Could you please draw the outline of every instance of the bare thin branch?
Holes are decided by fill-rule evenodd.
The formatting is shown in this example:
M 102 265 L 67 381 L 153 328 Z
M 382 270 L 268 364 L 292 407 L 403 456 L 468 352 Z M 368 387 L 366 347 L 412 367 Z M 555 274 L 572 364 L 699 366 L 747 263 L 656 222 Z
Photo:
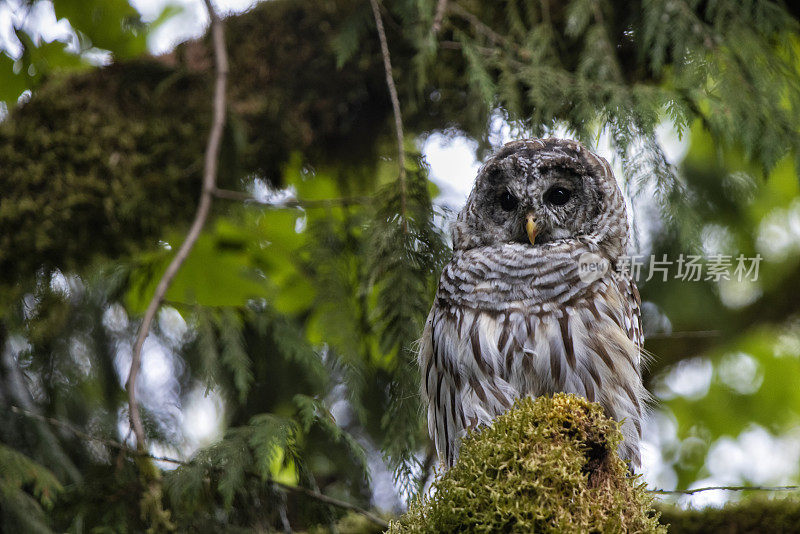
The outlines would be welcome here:
M 301 486 L 295 486 L 282 483 L 272 480 L 273 484 L 287 491 L 307 496 L 323 503 L 340 508 L 355 512 L 365 517 L 377 525 L 385 529 L 389 526 L 387 522 L 373 513 L 352 504 L 323 494 Z
M 400 189 L 401 211 L 403 229 L 405 232 L 407 227 L 406 202 L 407 193 L 406 180 L 404 138 L 402 119 L 398 95 L 392 72 L 391 60 L 378 0 L 370 0 L 379 38 L 383 60 L 387 86 L 389 91 L 393 109 L 398 148 L 399 178 Z
M 715 490 L 734 491 L 795 491 L 800 490 L 800 486 L 796 485 L 790 485 L 788 486 L 713 486 L 705 487 L 689 490 L 665 490 L 659 489 L 647 490 L 651 493 L 665 495 L 691 495 L 702 492 Z
M 84 440 L 97 442 L 119 451 L 130 456 L 141 457 L 146 457 L 155 460 L 182 465 L 187 464 L 184 461 L 168 457 L 158 456 L 149 453 L 145 451 L 136 450 L 131 448 L 126 444 L 109 438 L 101 438 L 87 433 L 69 423 L 20 408 L 16 406 L 11 406 L 11 411 L 19 415 L 38 420 L 55 427 L 63 429 Z
M 437 6 L 431 30 L 434 36 L 438 35 L 441 29 L 442 25 L 447 9 L 448 0 L 438 0 Z
M 669 339 L 692 338 L 705 338 L 718 337 L 722 335 L 721 330 L 701 330 L 699 331 L 679 331 L 668 333 L 653 333 L 645 336 L 646 340 L 657 339 Z
M 341 207 L 345 207 L 355 205 L 367 205 L 375 200 L 368 196 L 310 200 L 290 199 L 271 202 L 265 202 L 258 199 L 247 193 L 224 189 L 214 188 L 213 195 L 219 199 L 232 200 L 246 202 L 251 202 L 269 208 L 298 208 L 307 209 Z
M 172 281 L 186 259 L 199 236 L 208 218 L 212 201 L 212 194 L 215 189 L 220 148 L 225 120 L 226 102 L 226 89 L 228 70 L 228 62 L 222 23 L 209 0 L 204 0 L 211 20 L 211 29 L 216 72 L 215 86 L 213 100 L 213 114 L 212 125 L 205 152 L 203 183 L 199 204 L 194 220 L 184 241 L 159 282 L 146 311 L 133 348 L 130 370 L 126 386 L 128 397 L 130 423 L 135 433 L 138 450 L 146 450 L 146 438 L 136 398 L 135 387 L 141 364 L 142 347 L 150 329 L 153 320 Z
M 483 35 L 494 45 L 501 45 L 516 49 L 517 47 L 511 43 L 503 36 L 499 34 L 487 25 L 478 17 L 456 2 L 453 2 L 449 9 L 455 14 L 464 19 L 479 33 Z
M 478 17 L 462 6 L 458 2 L 454 1 L 449 4 L 449 11 L 467 21 L 477 33 L 482 35 L 487 38 L 492 45 L 502 47 L 515 53 L 523 62 L 530 60 L 530 53 L 526 50 L 522 48 L 514 42 L 499 34 L 486 24 Z M 510 62 L 517 68 L 525 68 L 526 65 L 511 58 Z M 496 51 L 489 48 L 483 48 L 484 51 L 490 51 L 491 56 L 495 55 Z

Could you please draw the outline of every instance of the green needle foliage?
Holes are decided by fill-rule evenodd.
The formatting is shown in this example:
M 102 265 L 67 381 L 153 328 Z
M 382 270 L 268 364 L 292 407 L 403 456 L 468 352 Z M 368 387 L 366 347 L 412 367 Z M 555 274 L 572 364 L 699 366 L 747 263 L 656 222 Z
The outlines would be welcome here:
M 431 134 L 473 139 L 479 159 L 495 143 L 502 120 L 515 137 L 565 132 L 593 146 L 604 132 L 623 171 L 620 182 L 632 200 L 634 221 L 652 220 L 648 245 L 655 255 L 707 252 L 766 256 L 758 282 L 743 287 L 710 281 L 641 283 L 649 350 L 656 354 L 647 377 L 676 433 L 663 439 L 662 464 L 682 488 L 709 476 L 712 446 L 756 426 L 779 436 L 797 426 L 800 393 L 795 384 L 800 308 L 800 247 L 796 246 L 800 149 L 800 12 L 794 4 L 760 0 L 578 0 L 542 2 L 449 0 L 438 34 L 431 30 L 439 0 L 380 1 L 406 135 L 405 188 L 400 185 L 394 122 L 371 5 L 364 0 L 272 0 L 225 19 L 230 68 L 228 111 L 218 186 L 271 199 L 269 204 L 216 198 L 204 232 L 175 279 L 147 342 L 139 394 L 150 451 L 179 461 L 157 463 L 161 484 L 142 483 L 142 459 L 130 454 L 125 390 L 132 340 L 157 282 L 182 240 L 196 206 L 210 116 L 213 61 L 207 36 L 155 58 L 144 53 L 148 34 L 175 10 L 169 9 L 147 26 L 126 0 L 54 0 L 55 15 L 72 23 L 78 50 L 61 41 L 44 42 L 29 28 L 15 29 L 23 51 L 19 59 L 0 52 L 0 98 L 8 110 L 0 124 L 0 409 L 0 528 L 11 531 L 130 532 L 164 529 L 205 532 L 292 530 L 356 532 L 370 518 L 308 497 L 311 490 L 368 510 L 381 502 L 396 512 L 430 477 L 430 457 L 414 350 L 449 252 L 446 237 L 450 212 L 439 206 L 420 147 Z M 438 491 L 393 528 L 423 529 L 469 525 L 476 528 L 655 529 L 647 498 L 611 452 L 617 431 L 593 408 L 561 399 L 531 404 L 470 439 L 462 463 L 435 483 Z M 708 391 L 696 399 L 668 389 L 688 356 L 710 368 Z M 655 134 L 663 124 L 675 129 L 687 146 L 683 161 L 668 159 Z M 211 428 L 198 442 L 190 438 L 198 407 L 214 406 Z M 92 67 L 98 51 L 110 52 L 111 64 Z M 669 330 L 713 333 L 704 337 L 670 336 Z M 48 8 L 45 1 L 25 0 L 19 9 Z M 160 520 L 152 523 L 140 510 L 157 511 Z
M 375 297 L 370 311 L 372 327 L 375 331 L 380 352 L 394 359 L 388 370 L 392 375 L 386 412 L 381 421 L 383 436 L 382 447 L 395 469 L 397 478 L 408 492 L 414 487 L 413 472 L 418 466 L 414 455 L 422 447 L 420 416 L 422 412 L 418 395 L 418 368 L 416 364 L 416 341 L 421 331 L 436 288 L 436 278 L 448 256 L 442 233 L 433 223 L 426 168 L 421 160 L 415 159 L 411 168 L 407 170 L 407 196 L 403 199 L 400 188 L 394 183 L 378 193 L 378 207 L 366 238 L 367 248 L 365 254 L 370 260 L 366 267 L 369 274 L 369 288 Z
M 54 501 L 63 488 L 55 475 L 26 456 L 11 448 L 0 445 L 0 508 L 8 511 L 0 525 L 5 532 L 48 532 L 48 520 L 44 511 L 52 509 Z

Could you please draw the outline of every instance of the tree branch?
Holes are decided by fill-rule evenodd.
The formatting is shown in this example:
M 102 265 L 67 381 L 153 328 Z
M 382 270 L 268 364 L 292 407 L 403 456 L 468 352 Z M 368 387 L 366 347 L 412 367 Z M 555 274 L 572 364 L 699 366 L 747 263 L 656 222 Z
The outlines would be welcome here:
M 287 491 L 307 496 L 325 504 L 352 511 L 365 517 L 380 527 L 385 529 L 389 526 L 387 522 L 373 513 L 352 504 L 323 494 L 301 486 L 295 486 L 286 484 L 272 480 L 273 484 Z
M 518 51 L 519 49 L 514 43 L 510 43 L 505 37 L 499 34 L 487 25 L 478 17 L 456 2 L 453 2 L 450 9 L 453 13 L 464 19 L 475 29 L 477 33 L 484 35 L 492 44 L 497 46 L 501 45 L 508 48 Z
M 455 1 L 450 3 L 448 7 L 449 11 L 467 21 L 472 28 L 479 34 L 487 38 L 491 44 L 497 47 L 506 49 L 516 54 L 523 61 L 519 61 L 513 58 L 508 58 L 510 64 L 521 70 L 526 68 L 526 62 L 531 59 L 529 52 L 510 40 L 494 31 L 479 18 Z M 497 51 L 491 48 L 475 46 L 475 48 L 490 56 L 494 56 Z M 447 45 L 447 48 L 464 48 L 460 43 L 450 41 Z
M 698 338 L 708 338 L 719 337 L 722 335 L 722 331 L 718 330 L 699 330 L 697 331 L 679 331 L 668 333 L 654 333 L 645 335 L 645 340 L 666 339 Z
M 268 202 L 262 201 L 245 192 L 216 188 L 213 190 L 213 196 L 219 199 L 232 200 L 246 202 L 252 202 L 268 208 L 296 208 L 309 209 L 320 208 L 343 207 L 358 205 L 366 205 L 375 200 L 369 196 L 310 200 L 290 199 Z
M 775 486 L 771 487 L 767 486 L 713 486 L 705 487 L 689 490 L 667 490 L 657 489 L 649 490 L 647 491 L 654 494 L 669 495 L 691 495 L 702 492 L 714 490 L 735 491 L 793 491 L 800 490 L 800 486 L 796 485 L 790 485 L 788 486 Z
M 440 31 L 447 8 L 448 0 L 438 0 L 437 6 L 431 30 L 434 36 L 438 35 Z
M 172 281 L 189 254 L 200 234 L 208 218 L 212 201 L 212 194 L 215 189 L 218 161 L 225 118 L 226 98 L 226 87 L 228 71 L 228 61 L 222 24 L 209 0 L 204 0 L 211 20 L 211 29 L 216 71 L 216 76 L 213 103 L 213 121 L 205 153 L 203 183 L 199 205 L 194 219 L 186 238 L 160 280 L 146 311 L 133 348 L 130 369 L 126 387 L 128 393 L 129 417 L 136 439 L 138 450 L 146 450 L 146 438 L 139 409 L 137 405 L 135 387 L 141 364 L 141 351 L 153 320 Z
M 185 461 L 167 457 L 154 455 L 145 451 L 138 450 L 130 448 L 127 444 L 112 439 L 97 437 L 87 433 L 69 423 L 20 408 L 16 406 L 9 407 L 13 413 L 37 420 L 62 429 L 67 431 L 84 440 L 97 442 L 112 448 L 117 449 L 122 453 L 136 457 L 144 457 L 159 461 L 181 465 L 186 465 Z
M 402 119 L 398 95 L 393 78 L 390 54 L 378 3 L 378 0 L 370 0 L 379 38 L 383 60 L 387 86 L 389 91 L 393 109 L 398 147 L 398 155 L 401 209 L 403 232 L 407 231 L 406 199 L 407 195 L 405 161 L 404 138 Z

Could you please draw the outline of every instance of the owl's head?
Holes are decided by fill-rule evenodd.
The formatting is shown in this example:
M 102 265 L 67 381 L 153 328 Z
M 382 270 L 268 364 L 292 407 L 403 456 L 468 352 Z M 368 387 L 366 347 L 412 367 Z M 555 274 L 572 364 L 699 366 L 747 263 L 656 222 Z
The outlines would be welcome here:
M 482 246 L 516 242 L 536 246 L 567 239 L 578 239 L 594 243 L 611 255 L 618 256 L 624 253 L 627 242 L 628 226 L 624 202 L 608 163 L 575 141 L 556 139 L 529 139 L 506 144 L 483 165 L 477 177 L 475 185 L 453 228 L 454 249 L 461 250 Z

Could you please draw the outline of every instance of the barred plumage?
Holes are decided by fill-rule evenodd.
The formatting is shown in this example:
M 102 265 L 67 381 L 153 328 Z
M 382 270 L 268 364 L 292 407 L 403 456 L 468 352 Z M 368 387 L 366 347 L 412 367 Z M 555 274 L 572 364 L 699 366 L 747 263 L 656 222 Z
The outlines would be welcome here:
M 467 429 L 492 422 L 494 417 L 511 407 L 518 396 L 550 394 L 561 391 L 579 394 L 602 404 L 611 417 L 623 422 L 624 441 L 619 453 L 634 466 L 640 465 L 639 444 L 646 391 L 642 384 L 640 367 L 642 339 L 638 293 L 634 282 L 614 269 L 618 258 L 626 252 L 629 231 L 624 202 L 607 162 L 572 140 L 536 139 L 508 143 L 481 168 L 472 192 L 453 229 L 454 256 L 441 275 L 439 288 L 422 337 L 419 356 L 423 397 L 428 403 L 428 427 L 441 459 L 451 466 L 458 454 L 459 441 Z M 580 271 L 589 257 L 605 262 L 609 269 L 596 275 Z

